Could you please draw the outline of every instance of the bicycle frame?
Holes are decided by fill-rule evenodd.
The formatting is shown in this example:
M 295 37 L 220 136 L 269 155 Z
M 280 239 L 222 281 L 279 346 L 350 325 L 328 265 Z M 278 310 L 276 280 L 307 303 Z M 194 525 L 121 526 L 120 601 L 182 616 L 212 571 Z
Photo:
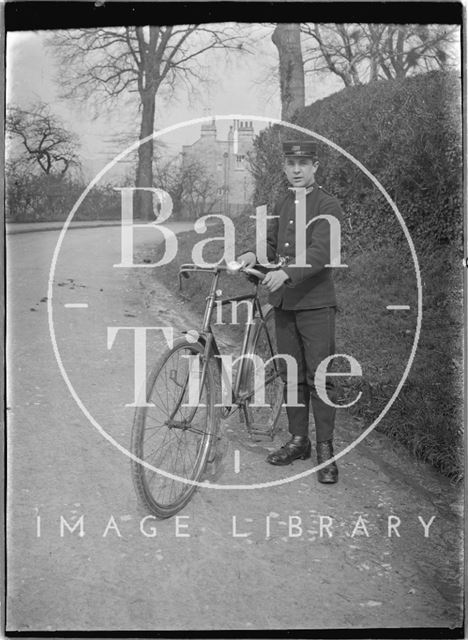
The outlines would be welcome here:
M 203 268 L 191 264 L 181 265 L 179 276 L 179 284 L 181 275 L 188 277 L 188 272 L 195 272 L 212 273 L 213 277 L 209 293 L 207 297 L 201 331 L 199 333 L 199 338 L 204 348 L 204 359 L 200 383 L 200 389 L 202 389 L 206 377 L 206 373 L 210 357 L 214 356 L 220 371 L 221 376 L 226 376 L 222 366 L 221 356 L 211 325 L 212 317 L 216 303 L 220 302 L 222 306 L 235 302 L 246 300 L 253 300 L 252 321 L 259 317 L 264 323 L 264 314 L 258 298 L 258 283 L 256 283 L 254 292 L 226 298 L 221 298 L 222 293 L 217 288 L 220 275 L 223 271 L 227 271 L 227 268 L 219 265 L 212 268 Z M 240 408 L 255 392 L 242 390 L 252 366 L 252 359 L 241 357 L 252 352 L 258 328 L 254 321 L 246 324 L 241 351 L 239 366 L 232 390 L 231 404 L 224 408 L 227 415 L 235 404 Z M 274 350 L 269 333 L 266 331 L 271 356 L 274 356 Z M 273 360 L 275 371 L 275 378 L 278 374 L 277 361 Z

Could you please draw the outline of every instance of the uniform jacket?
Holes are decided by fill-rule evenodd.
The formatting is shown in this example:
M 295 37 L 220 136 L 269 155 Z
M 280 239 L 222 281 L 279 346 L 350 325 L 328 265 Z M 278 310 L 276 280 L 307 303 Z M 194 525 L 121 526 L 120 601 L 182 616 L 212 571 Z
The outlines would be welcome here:
M 333 269 L 324 265 L 330 264 L 330 222 L 326 219 L 319 219 L 308 226 L 306 232 L 306 264 L 311 266 L 303 267 L 290 265 L 282 268 L 290 278 L 280 289 L 269 296 L 270 304 L 288 310 L 310 309 L 336 306 L 336 300 L 332 274 Z M 269 221 L 267 233 L 267 255 L 270 262 L 275 262 L 281 257 L 290 258 L 292 263 L 296 263 L 295 254 L 295 241 L 296 227 L 295 196 L 293 191 L 289 191 L 286 196 L 277 203 L 272 214 L 276 217 Z M 342 212 L 338 201 L 319 186 L 315 184 L 306 197 L 306 222 L 319 215 L 328 215 L 336 217 L 341 224 Z

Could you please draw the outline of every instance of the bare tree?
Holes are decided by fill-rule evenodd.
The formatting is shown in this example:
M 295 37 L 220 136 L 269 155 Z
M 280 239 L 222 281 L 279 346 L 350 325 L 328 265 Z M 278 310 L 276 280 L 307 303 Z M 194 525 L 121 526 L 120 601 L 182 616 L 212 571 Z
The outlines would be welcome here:
M 451 47 L 456 41 L 459 31 L 458 27 L 443 25 L 387 25 L 382 40 L 382 45 L 378 50 L 378 63 L 383 73 L 386 78 L 402 78 L 413 73 L 445 68 L 454 62 L 451 52 Z
M 79 145 L 78 136 L 64 128 L 58 117 L 52 114 L 49 106 L 44 103 L 38 103 L 26 110 L 13 106 L 7 108 L 6 125 L 6 131 L 11 139 L 9 154 L 10 167 L 14 166 L 16 173 L 36 167 L 41 172 L 47 175 L 64 175 L 73 167 L 80 167 L 77 151 Z M 19 142 L 19 150 L 15 153 L 15 143 Z
M 301 26 L 302 32 L 310 36 L 309 40 L 305 39 L 305 64 L 315 71 L 329 71 L 340 77 L 345 86 L 349 86 L 362 83 L 357 70 L 365 57 L 362 44 L 363 38 L 360 30 L 357 25 L 331 24 L 322 25 L 318 24 L 306 24 Z
M 215 187 L 211 178 L 206 176 L 202 177 L 198 176 L 191 184 L 189 189 L 185 192 L 184 200 L 188 207 L 189 214 L 193 218 L 198 218 L 201 216 L 209 214 L 220 200 L 216 195 Z
M 345 86 L 357 85 L 380 79 L 400 79 L 413 74 L 447 67 L 452 63 L 451 48 L 455 41 L 459 32 L 458 28 L 450 25 L 372 24 L 355 23 L 351 24 L 314 24 L 301 24 L 301 31 L 304 36 L 304 61 L 306 73 L 323 71 L 330 72 L 340 77 Z
M 290 121 L 297 110 L 303 108 L 305 104 L 304 67 L 302 54 L 300 32 L 300 25 L 292 23 L 278 23 L 272 35 L 272 41 L 278 50 L 279 60 L 279 71 L 281 102 L 282 106 L 281 119 L 286 121 Z
M 154 177 L 156 186 L 163 189 L 170 194 L 173 204 L 173 216 L 177 219 L 182 218 L 185 212 L 191 218 L 196 218 L 211 212 L 215 205 L 219 203 L 221 197 L 217 191 L 217 183 L 212 177 L 208 175 L 206 166 L 200 160 L 193 158 L 185 160 L 179 155 L 166 160 L 161 157 L 156 158 L 154 165 Z
M 243 50 L 243 44 L 240 39 L 242 27 L 228 24 L 224 26 L 212 25 L 141 26 L 74 30 L 56 34 L 48 42 L 57 54 L 61 71 L 61 80 L 65 89 L 64 95 L 70 98 L 80 96 L 88 99 L 99 94 L 110 99 L 133 92 L 138 94 L 141 111 L 139 139 L 143 140 L 153 133 L 155 125 L 156 97 L 162 89 L 173 91 L 178 80 L 183 81 L 189 88 L 203 79 L 204 71 L 200 61 L 203 53 L 217 49 Z M 139 146 L 135 186 L 147 188 L 153 185 L 153 139 Z M 137 192 L 137 204 L 141 217 L 148 220 L 152 214 L 152 204 L 151 193 Z
M 220 200 L 220 196 L 217 193 L 217 186 L 215 181 L 212 177 L 208 175 L 207 170 L 204 164 L 197 160 L 193 160 L 188 163 L 183 163 L 181 167 L 181 182 L 183 186 L 182 195 L 182 204 L 192 218 L 197 218 L 203 215 L 209 214 Z

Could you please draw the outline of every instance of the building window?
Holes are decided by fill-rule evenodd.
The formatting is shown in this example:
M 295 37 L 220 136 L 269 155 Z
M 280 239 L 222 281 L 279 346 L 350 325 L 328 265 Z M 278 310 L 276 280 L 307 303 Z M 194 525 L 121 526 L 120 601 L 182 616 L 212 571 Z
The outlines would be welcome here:
M 236 168 L 243 168 L 245 156 L 237 154 L 236 157 Z

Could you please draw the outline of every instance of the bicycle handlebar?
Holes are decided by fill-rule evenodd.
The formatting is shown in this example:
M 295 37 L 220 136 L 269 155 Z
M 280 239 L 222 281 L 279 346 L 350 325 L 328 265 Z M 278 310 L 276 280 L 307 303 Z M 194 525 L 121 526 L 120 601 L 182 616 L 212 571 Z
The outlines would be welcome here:
M 258 278 L 259 280 L 263 280 L 265 278 L 266 274 L 259 271 L 253 268 L 245 267 L 241 269 L 241 271 L 246 274 Z
M 255 277 L 260 281 L 264 279 L 266 274 L 252 267 L 244 267 L 242 263 L 233 261 L 224 265 L 220 264 L 212 267 L 204 267 L 191 263 L 182 264 L 179 270 L 179 277 L 182 276 L 188 278 L 190 272 L 215 273 L 226 272 L 233 274 L 236 273 L 245 273 L 246 275 Z M 258 265 L 265 269 L 272 270 L 278 269 L 285 263 L 281 261 L 276 264 Z

